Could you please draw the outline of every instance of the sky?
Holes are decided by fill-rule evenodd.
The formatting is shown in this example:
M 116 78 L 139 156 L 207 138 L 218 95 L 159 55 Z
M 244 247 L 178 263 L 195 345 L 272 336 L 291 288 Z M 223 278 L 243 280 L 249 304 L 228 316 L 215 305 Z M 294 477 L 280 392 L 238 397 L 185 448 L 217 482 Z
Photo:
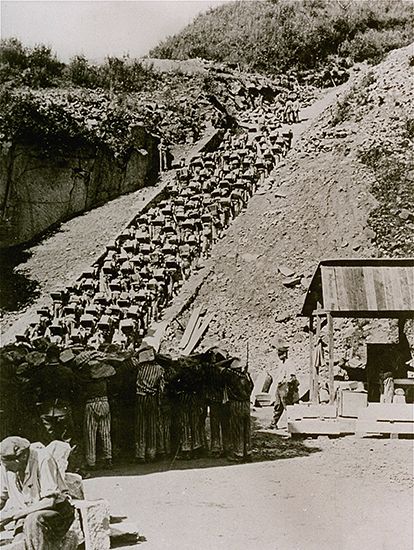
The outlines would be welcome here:
M 120 56 L 128 53 L 133 57 L 143 56 L 162 39 L 181 30 L 199 13 L 222 4 L 229 0 L 76 0 L 0 0 L 1 38 L 17 37 L 26 47 L 41 43 L 50 46 L 62 61 L 67 61 L 76 54 L 82 54 L 92 61 L 101 62 L 107 55 Z

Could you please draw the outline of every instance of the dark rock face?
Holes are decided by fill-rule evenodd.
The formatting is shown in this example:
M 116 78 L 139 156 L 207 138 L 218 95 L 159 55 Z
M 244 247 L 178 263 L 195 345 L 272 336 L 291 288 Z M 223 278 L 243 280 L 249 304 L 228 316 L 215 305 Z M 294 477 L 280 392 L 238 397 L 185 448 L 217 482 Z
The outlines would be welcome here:
M 0 160 L 0 249 L 25 243 L 40 235 L 47 229 L 56 224 L 126 193 L 139 189 L 155 180 L 157 176 L 159 163 L 157 146 L 158 140 L 141 128 L 136 128 L 134 132 L 134 145 L 127 158 L 122 162 L 114 158 L 110 152 L 96 148 L 75 147 L 63 155 L 45 156 L 41 148 L 15 143 L 6 154 L 2 154 Z

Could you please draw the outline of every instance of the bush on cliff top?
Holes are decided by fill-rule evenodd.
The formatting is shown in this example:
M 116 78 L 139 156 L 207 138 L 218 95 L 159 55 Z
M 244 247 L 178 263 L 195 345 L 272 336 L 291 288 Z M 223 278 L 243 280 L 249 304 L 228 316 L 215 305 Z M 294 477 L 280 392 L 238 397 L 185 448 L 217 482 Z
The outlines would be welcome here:
M 154 94 L 133 93 L 127 94 L 113 93 L 103 90 L 94 90 L 78 88 L 64 89 L 59 88 L 39 89 L 0 87 L 0 146 L 5 153 L 13 143 L 22 143 L 40 148 L 45 155 L 63 154 L 75 146 L 93 146 L 105 148 L 121 161 L 125 159 L 134 143 L 133 128 L 140 124 L 148 131 L 161 135 L 170 143 L 185 143 L 189 132 L 197 140 L 203 130 L 206 116 L 203 112 L 202 106 L 198 104 L 202 81 L 190 89 L 187 84 L 187 93 L 186 102 L 181 102 L 184 83 L 179 76 L 169 77 L 167 90 Z
M 103 64 L 97 65 L 92 64 L 82 55 L 74 56 L 68 64 L 60 62 L 49 46 L 37 45 L 33 48 L 25 47 L 15 38 L 0 40 L 0 80 L 3 84 L 16 86 L 25 86 L 36 89 L 41 88 L 73 86 L 94 89 L 108 90 L 114 92 L 135 92 L 153 89 L 157 82 L 157 74 L 150 68 L 143 65 L 137 60 L 132 60 L 127 56 L 120 58 L 108 56 Z
M 137 114 L 123 109 L 104 92 L 88 91 L 81 91 L 64 92 L 60 90 L 50 90 L 39 93 L 33 90 L 28 90 L 13 92 L 3 90 L 0 96 L 0 142 L 5 150 L 16 142 L 29 144 L 41 148 L 45 154 L 65 153 L 66 148 L 81 145 L 101 146 L 111 151 L 115 157 L 121 158 L 126 155 L 131 144 L 131 128 L 139 122 Z
M 223 62 L 239 64 L 247 68 L 272 73 L 294 68 L 298 70 L 321 67 L 334 55 L 349 57 L 354 61 L 379 61 L 384 54 L 391 49 L 407 45 L 413 39 L 412 18 L 413 12 L 411 2 L 400 0 L 257 0 L 253 1 L 239 1 L 221 6 L 199 16 L 181 32 L 164 40 L 150 52 L 150 56 L 173 59 L 184 59 L 196 57 Z

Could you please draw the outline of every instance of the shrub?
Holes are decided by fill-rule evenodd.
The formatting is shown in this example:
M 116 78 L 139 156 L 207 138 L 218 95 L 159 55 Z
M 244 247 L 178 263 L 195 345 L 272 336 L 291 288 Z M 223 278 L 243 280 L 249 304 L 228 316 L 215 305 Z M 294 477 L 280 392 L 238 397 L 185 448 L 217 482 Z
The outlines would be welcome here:
M 50 47 L 43 45 L 38 45 L 33 48 L 25 48 L 18 39 L 13 38 L 0 41 L 0 75 L 3 83 L 11 83 L 15 85 L 25 85 L 33 88 L 50 87 L 61 84 L 61 79 L 65 65 L 57 59 L 56 55 L 52 51 Z
M 131 143 L 131 129 L 138 121 L 138 115 L 122 108 L 104 92 L 91 91 L 65 92 L 56 90 L 38 93 L 34 91 L 14 92 L 3 91 L 0 97 L 0 141 L 4 143 L 21 142 L 35 146 L 41 149 L 45 155 L 63 154 L 73 146 L 86 145 L 103 147 L 112 152 L 113 156 L 122 160 L 128 153 Z

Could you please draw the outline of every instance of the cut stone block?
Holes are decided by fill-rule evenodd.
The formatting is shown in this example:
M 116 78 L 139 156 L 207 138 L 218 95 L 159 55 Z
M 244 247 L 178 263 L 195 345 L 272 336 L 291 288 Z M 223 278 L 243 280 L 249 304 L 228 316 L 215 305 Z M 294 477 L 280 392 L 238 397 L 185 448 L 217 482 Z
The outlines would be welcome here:
M 75 508 L 75 517 L 69 531 L 75 533 L 76 536 L 78 541 L 78 545 L 82 544 L 83 543 L 85 539 L 83 530 L 82 525 L 81 514 L 79 509 Z
M 65 482 L 68 487 L 70 496 L 75 499 L 83 500 L 85 498 L 84 493 L 83 482 L 82 478 L 79 474 L 66 472 L 65 477 Z
M 291 288 L 301 283 L 301 277 L 299 276 L 297 277 L 292 277 L 284 279 L 282 283 L 285 287 L 287 287 Z
M 80 500 L 73 503 L 80 512 L 84 536 L 85 550 L 110 550 L 110 522 L 109 503 L 105 500 L 88 501 L 84 500 Z
M 278 265 L 278 269 L 281 274 L 286 277 L 292 277 L 295 273 L 296 272 L 287 266 L 283 265 Z

